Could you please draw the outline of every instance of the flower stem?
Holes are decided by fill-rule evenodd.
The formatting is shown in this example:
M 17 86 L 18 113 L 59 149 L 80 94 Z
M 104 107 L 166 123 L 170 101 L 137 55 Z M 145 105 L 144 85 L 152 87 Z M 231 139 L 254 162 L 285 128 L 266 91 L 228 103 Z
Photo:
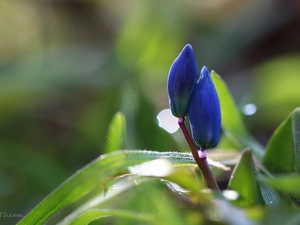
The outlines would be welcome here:
M 198 151 L 186 127 L 184 122 L 184 118 L 179 118 L 178 121 L 178 123 L 190 148 L 193 156 L 201 171 L 206 183 L 208 188 L 219 191 L 219 188 L 215 179 L 209 167 L 206 157 L 205 152 L 204 153 L 200 158 L 198 152 Z

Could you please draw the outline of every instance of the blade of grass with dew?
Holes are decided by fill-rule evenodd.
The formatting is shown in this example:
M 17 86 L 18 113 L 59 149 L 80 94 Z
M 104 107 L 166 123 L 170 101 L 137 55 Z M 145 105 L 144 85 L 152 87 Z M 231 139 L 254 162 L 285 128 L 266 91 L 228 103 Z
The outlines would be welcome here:
M 103 186 L 107 180 L 112 179 L 116 176 L 128 173 L 128 167 L 136 165 L 150 160 L 162 158 L 171 160 L 174 165 L 194 165 L 194 160 L 190 153 L 166 152 L 163 153 L 154 151 L 141 151 L 126 150 L 122 151 L 118 151 L 101 156 L 90 163 L 69 178 L 56 189 L 19 222 L 18 225 L 33 224 L 42 224 L 58 211 L 80 199 L 93 191 L 96 187 Z

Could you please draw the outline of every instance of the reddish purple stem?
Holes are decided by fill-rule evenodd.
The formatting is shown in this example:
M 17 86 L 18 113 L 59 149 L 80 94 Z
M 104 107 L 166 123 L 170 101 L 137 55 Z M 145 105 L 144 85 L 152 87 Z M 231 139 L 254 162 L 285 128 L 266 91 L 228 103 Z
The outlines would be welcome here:
M 190 148 L 193 156 L 201 171 L 208 188 L 212 189 L 213 190 L 218 190 L 219 192 L 219 188 L 215 179 L 211 171 L 207 161 L 205 149 L 203 152 L 198 152 L 198 151 L 185 125 L 184 120 L 186 119 L 182 118 L 178 118 L 178 123 Z M 199 153 L 203 153 L 199 155 Z

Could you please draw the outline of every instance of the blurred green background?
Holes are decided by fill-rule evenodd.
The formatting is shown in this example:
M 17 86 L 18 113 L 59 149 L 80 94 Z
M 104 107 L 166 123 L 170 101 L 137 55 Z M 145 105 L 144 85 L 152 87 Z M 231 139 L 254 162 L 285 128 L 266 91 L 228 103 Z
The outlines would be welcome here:
M 115 113 L 121 111 L 125 114 L 127 122 L 127 140 L 124 146 L 129 149 L 146 149 L 164 151 L 187 151 L 186 145 L 172 135 L 157 126 L 156 114 L 168 107 L 166 83 L 170 65 L 186 43 L 192 44 L 200 68 L 204 65 L 220 74 L 229 86 L 251 132 L 264 145 L 274 129 L 300 102 L 300 1 L 268 0 L 263 1 L 229 0 L 205 0 L 199 1 L 185 0 L 118 0 L 79 1 L 73 0 L 1 0 L 0 5 L 0 198 L 0 212 L 25 214 L 64 180 L 87 163 L 102 153 L 107 141 L 107 132 L 109 123 Z M 0 218 L 0 222 L 15 223 L 20 218 Z

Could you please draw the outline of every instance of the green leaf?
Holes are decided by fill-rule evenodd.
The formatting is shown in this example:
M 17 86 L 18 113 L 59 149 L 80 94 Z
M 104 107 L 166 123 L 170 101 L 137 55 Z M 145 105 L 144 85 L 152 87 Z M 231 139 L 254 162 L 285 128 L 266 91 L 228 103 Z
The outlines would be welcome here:
M 131 171 L 127 168 L 154 159 L 168 159 L 172 161 L 172 166 L 187 165 L 194 165 L 195 163 L 191 153 L 165 152 L 162 153 L 153 151 L 135 151 L 125 150 L 123 151 L 117 151 L 109 154 L 103 155 L 88 164 L 68 179 L 55 190 L 18 223 L 19 225 L 32 224 L 30 225 L 38 224 L 42 224 L 61 209 L 80 199 L 93 191 L 97 188 L 101 190 L 105 189 L 105 182 L 116 177 L 118 175 L 127 174 Z
M 285 176 L 281 175 L 283 176 L 277 176 L 273 178 L 265 177 L 262 176 L 258 178 L 266 184 L 271 186 L 276 190 L 293 195 L 300 195 L 300 177 L 298 176 Z
M 105 202 L 107 202 L 117 196 L 119 196 L 124 192 L 131 190 L 137 186 L 136 184 L 137 180 L 139 180 L 139 185 L 140 185 L 144 182 L 149 180 L 147 179 L 142 179 L 144 180 L 139 179 L 140 178 L 135 175 L 127 175 L 129 176 L 124 176 L 119 179 L 115 179 L 112 183 L 108 182 L 110 186 L 106 189 L 102 190 L 98 193 L 94 195 L 90 196 L 91 198 L 85 201 L 83 201 L 76 207 L 74 211 L 63 217 L 63 219 L 56 225 L 66 225 L 70 224 L 77 218 L 81 215 L 88 211 L 100 206 L 101 205 Z
M 272 225 L 296 225 L 300 224 L 300 216 L 299 209 L 295 207 L 289 207 L 283 204 L 276 207 L 268 207 L 264 212 L 264 217 L 262 221 L 261 220 L 261 224 Z
M 185 213 L 183 209 L 177 205 L 179 203 L 173 198 L 175 197 L 170 195 L 166 195 L 167 199 L 163 200 L 162 196 L 162 192 L 163 188 L 158 186 L 158 188 L 153 188 L 151 192 L 148 192 L 150 197 L 149 201 L 153 206 L 153 208 L 157 210 L 157 213 L 153 214 L 157 216 L 155 216 L 155 225 L 168 224 L 176 225 L 189 224 L 199 224 L 199 221 L 196 222 L 198 223 L 192 222 L 187 223 L 188 215 L 184 215 Z
M 126 134 L 126 121 L 125 117 L 121 112 L 117 112 L 114 116 L 109 126 L 108 132 L 106 145 L 105 150 L 104 152 L 107 153 L 115 151 L 119 149 L 121 149 L 125 148 Z
M 272 187 L 268 186 L 261 182 L 259 182 L 259 184 L 264 201 L 268 206 L 278 206 L 280 202 L 280 197 L 279 195 Z
M 228 189 L 236 191 L 239 195 L 238 199 L 234 201 L 237 205 L 245 207 L 250 206 L 256 204 L 261 204 L 264 202 L 258 182 L 256 178 L 256 172 L 252 156 L 251 150 L 248 149 L 244 151 L 239 162 L 236 166 L 234 170 L 231 178 L 228 185 Z
M 196 177 L 195 173 L 194 168 L 179 168 L 175 170 L 174 170 L 172 174 L 166 177 L 167 181 L 164 181 L 168 183 L 169 181 L 169 187 L 174 187 L 172 188 L 176 189 L 176 185 L 180 185 L 181 190 L 183 188 L 187 190 L 191 193 L 198 194 L 200 189 L 204 189 L 206 188 L 203 181 L 197 180 L 194 178 Z M 174 182 L 172 185 L 171 182 Z M 203 196 L 202 199 L 200 200 L 203 200 Z M 174 184 L 175 182 L 175 186 Z
M 232 96 L 227 86 L 223 80 L 215 71 L 211 71 L 211 75 L 215 86 L 219 96 L 221 106 L 222 120 L 222 125 L 233 134 L 239 134 L 239 135 L 247 137 L 248 133 L 240 115 L 240 114 Z
M 148 223 L 152 221 L 154 219 L 149 215 L 144 213 L 134 212 L 122 210 L 114 210 L 108 209 L 110 210 L 96 209 L 91 209 L 91 210 L 84 212 L 71 223 L 73 225 L 77 225 L 88 224 L 98 219 L 110 216 L 119 217 L 125 219 L 131 219 L 136 221 L 140 221 L 144 223 Z
M 166 187 L 160 179 L 152 178 L 147 178 L 134 175 L 128 175 L 121 178 L 109 188 L 105 195 L 101 193 L 82 205 L 62 220 L 56 225 L 84 224 L 103 217 L 111 216 L 115 217 L 114 221 L 119 220 L 126 224 L 135 224 L 133 221 L 151 222 L 151 224 L 167 224 L 168 221 L 172 221 L 172 224 L 185 224 L 184 218 L 185 218 L 180 207 L 174 202 L 174 195 Z M 103 204 L 106 201 L 109 206 L 113 202 L 117 202 L 118 207 L 122 207 L 123 210 L 109 209 Z M 159 218 L 157 215 L 158 210 L 161 212 Z M 104 206 L 105 210 L 99 208 Z M 196 192 L 199 193 L 199 188 Z M 162 223 L 164 219 L 166 222 Z M 108 200 L 111 200 L 109 204 Z
M 211 74 L 213 81 L 219 96 L 221 108 L 222 124 L 223 130 L 225 134 L 234 144 L 240 146 L 242 149 L 250 147 L 255 155 L 261 158 L 264 154 L 263 147 L 251 136 L 247 130 L 232 96 L 227 86 L 220 76 L 216 72 L 212 71 Z
M 300 108 L 297 108 L 289 115 L 287 119 L 283 121 L 273 134 L 268 143 L 265 154 L 262 161 L 263 165 L 272 173 L 293 173 L 298 174 L 300 170 L 300 145 L 299 141 L 300 121 L 299 122 L 300 114 Z

